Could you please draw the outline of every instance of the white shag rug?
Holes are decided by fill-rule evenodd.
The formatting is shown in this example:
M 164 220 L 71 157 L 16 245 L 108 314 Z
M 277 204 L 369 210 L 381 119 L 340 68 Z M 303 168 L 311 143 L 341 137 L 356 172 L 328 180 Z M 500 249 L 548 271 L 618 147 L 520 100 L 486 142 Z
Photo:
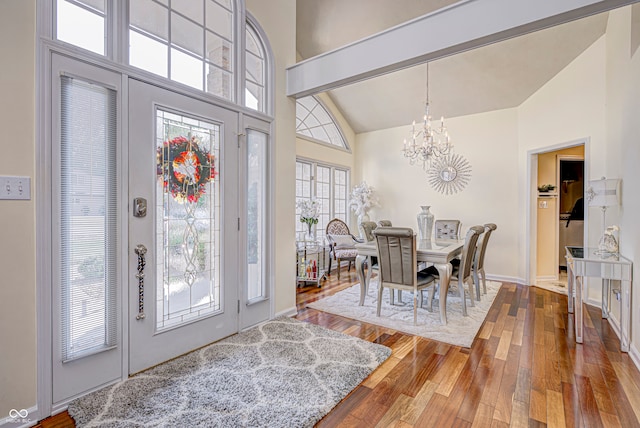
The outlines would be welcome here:
M 358 305 L 360 297 L 360 283 L 326 298 L 307 304 L 308 307 L 350 318 L 439 341 L 463 347 L 470 347 L 482 324 L 501 286 L 500 282 L 487 281 L 487 294 L 483 294 L 480 301 L 475 301 L 475 306 L 471 307 L 467 300 L 467 317 L 462 316 L 461 300 L 457 290 L 457 286 L 452 284 L 447 297 L 447 325 L 443 326 L 440 321 L 439 300 L 434 299 L 432 313 L 426 309 L 426 292 L 425 296 L 425 309 L 418 308 L 417 326 L 413 324 L 413 300 L 412 293 L 404 291 L 403 296 L 404 303 L 400 304 L 396 296 L 395 306 L 390 305 L 389 298 L 389 289 L 384 290 L 380 317 L 376 316 L 378 280 L 374 278 L 370 283 L 368 293 L 363 306 Z
M 67 409 L 79 427 L 312 427 L 392 353 L 389 348 L 304 322 L 281 317 L 151 369 L 111 386 L 73 401 Z

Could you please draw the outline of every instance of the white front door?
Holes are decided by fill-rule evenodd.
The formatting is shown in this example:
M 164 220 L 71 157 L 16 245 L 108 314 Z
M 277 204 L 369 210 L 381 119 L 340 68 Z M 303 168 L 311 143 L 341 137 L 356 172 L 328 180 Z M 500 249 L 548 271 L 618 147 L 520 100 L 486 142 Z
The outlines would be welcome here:
M 129 191 L 129 373 L 137 372 L 237 332 L 239 327 L 239 266 L 238 164 L 237 114 L 226 109 L 130 78 L 128 95 L 129 121 L 128 152 Z

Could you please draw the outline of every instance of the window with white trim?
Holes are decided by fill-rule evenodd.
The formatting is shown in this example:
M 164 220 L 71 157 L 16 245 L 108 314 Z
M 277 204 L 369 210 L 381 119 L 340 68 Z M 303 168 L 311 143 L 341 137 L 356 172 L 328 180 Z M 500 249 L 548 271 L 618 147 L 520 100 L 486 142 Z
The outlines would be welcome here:
M 98 54 L 105 55 L 107 50 L 106 42 L 107 40 L 106 28 L 107 18 L 107 10 L 105 0 L 57 0 L 56 4 L 55 25 L 55 38 Z
M 218 1 L 212 0 L 173 0 L 169 3 L 150 0 L 129 1 L 129 64 L 134 66 L 195 88 L 234 101 L 234 86 L 233 82 L 234 64 L 234 15 L 233 2 L 229 0 Z
M 60 146 L 56 148 L 59 153 L 59 176 L 55 179 L 60 188 L 58 205 L 54 210 L 59 229 L 55 231 L 59 264 L 59 281 L 61 285 L 62 349 L 62 360 L 67 361 L 116 346 L 117 331 L 117 276 L 118 238 L 117 167 L 116 157 L 117 135 L 117 116 L 116 91 L 96 84 L 61 75 L 61 131 Z
M 350 172 L 348 168 L 334 166 L 306 160 L 296 160 L 296 201 L 316 199 L 320 205 L 318 223 L 314 225 L 316 238 L 324 243 L 326 225 L 331 219 L 338 218 L 347 222 L 347 217 L 348 196 L 347 191 Z M 307 225 L 297 220 L 296 227 L 296 236 L 298 240 L 302 240 L 307 232 Z M 296 211 L 296 219 L 300 219 L 300 212 Z
M 109 46 L 116 47 L 115 39 L 121 37 L 127 40 L 127 47 L 122 56 L 129 65 L 231 101 L 237 101 L 235 74 L 239 67 L 235 52 L 235 47 L 238 30 L 235 16 L 238 12 L 234 0 L 76 0 L 54 0 L 53 35 L 55 39 L 113 59 L 119 57 L 113 52 L 109 53 Z M 252 76 L 242 83 L 257 100 L 257 110 L 264 111 L 265 81 L 265 52 L 263 39 L 252 25 L 247 28 L 247 51 L 263 62 L 248 64 L 247 73 Z M 118 8 L 128 8 L 129 22 L 124 25 L 127 34 L 122 34 L 117 38 L 110 30 L 110 23 L 118 14 Z M 259 75 L 256 68 L 263 72 Z
M 301 136 L 312 140 L 318 142 L 349 150 L 349 147 L 339 127 L 327 108 L 314 96 L 297 99 L 296 110 L 296 133 Z
M 194 93 L 180 85 L 185 85 L 208 94 L 223 98 L 242 108 L 224 107 L 238 112 L 245 111 L 244 106 L 263 113 L 271 114 L 271 79 L 273 63 L 267 37 L 257 21 L 245 10 L 243 0 L 53 0 L 49 2 L 38 2 L 38 6 L 47 16 L 47 25 L 42 26 L 44 38 L 53 40 L 53 49 L 64 46 L 65 53 L 82 60 L 91 59 L 92 53 L 104 56 L 104 61 L 131 67 L 123 74 L 187 94 Z M 270 261 L 265 254 L 267 209 L 271 209 L 265 194 L 268 189 L 263 187 L 256 193 L 247 196 L 247 206 L 254 210 L 252 221 L 260 226 L 252 229 L 248 244 L 251 261 L 258 261 L 262 273 Z M 252 117 L 250 113 L 244 113 L 244 121 L 255 119 L 266 127 L 260 135 L 266 142 L 249 146 L 260 167 L 258 172 L 266 177 L 270 148 L 269 119 Z M 248 293 L 251 297 L 266 295 L 266 277 L 255 279 L 256 290 Z M 249 175 L 250 180 L 264 186 L 266 182 Z M 150 77 L 149 72 L 161 78 Z M 253 188 L 243 190 L 253 192 Z
M 261 112 L 266 112 L 265 98 L 266 74 L 266 55 L 264 46 L 256 30 L 250 22 L 246 22 L 246 27 L 245 46 L 246 44 L 245 57 L 245 106 Z

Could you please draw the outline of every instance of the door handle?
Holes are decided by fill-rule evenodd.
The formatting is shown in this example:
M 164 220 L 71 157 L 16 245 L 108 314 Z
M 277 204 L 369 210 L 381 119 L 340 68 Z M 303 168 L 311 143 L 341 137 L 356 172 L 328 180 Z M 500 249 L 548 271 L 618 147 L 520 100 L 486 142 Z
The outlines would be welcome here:
M 143 244 L 138 244 L 134 250 L 137 256 L 137 272 L 136 277 L 138 280 L 138 313 L 135 320 L 141 320 L 145 318 L 144 309 L 144 270 L 146 263 L 145 256 L 147 252 L 147 248 Z

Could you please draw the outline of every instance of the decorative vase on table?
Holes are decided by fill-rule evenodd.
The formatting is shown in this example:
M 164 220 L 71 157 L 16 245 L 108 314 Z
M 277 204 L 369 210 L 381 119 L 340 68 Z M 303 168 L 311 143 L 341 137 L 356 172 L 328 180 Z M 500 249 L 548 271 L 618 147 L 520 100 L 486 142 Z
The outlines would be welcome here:
M 434 222 L 434 215 L 430 211 L 430 206 L 421 206 L 421 211 L 417 214 L 418 230 L 418 236 L 420 240 L 430 240 L 432 235 L 433 228 Z
M 315 237 L 313 235 L 313 230 L 312 232 L 313 224 L 309 222 L 308 224 L 307 222 L 308 229 L 307 236 L 306 234 L 305 240 L 308 241 L 315 241 Z
M 619 246 L 617 241 L 614 235 L 614 231 L 619 230 L 617 226 L 608 226 L 603 235 L 600 239 L 597 253 L 602 255 L 607 254 L 617 254 L 619 250 Z

